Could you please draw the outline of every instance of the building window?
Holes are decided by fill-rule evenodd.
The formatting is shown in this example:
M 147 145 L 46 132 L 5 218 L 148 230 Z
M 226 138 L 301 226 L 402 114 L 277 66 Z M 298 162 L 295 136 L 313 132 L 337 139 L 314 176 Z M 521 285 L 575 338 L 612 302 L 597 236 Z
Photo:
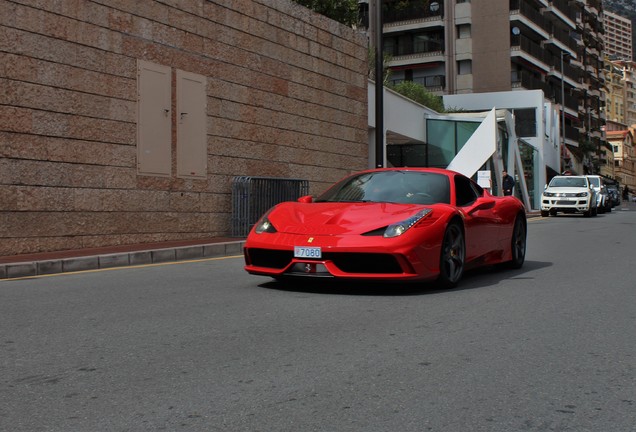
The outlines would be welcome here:
M 513 112 L 515 116 L 515 131 L 518 137 L 536 137 L 537 135 L 536 109 L 532 108 L 525 109 L 514 109 Z
M 457 62 L 457 67 L 458 75 L 467 75 L 472 74 L 472 60 L 461 60 Z
M 469 24 L 459 24 L 461 25 L 457 25 L 457 37 L 458 39 L 462 39 L 471 38 L 471 25 Z

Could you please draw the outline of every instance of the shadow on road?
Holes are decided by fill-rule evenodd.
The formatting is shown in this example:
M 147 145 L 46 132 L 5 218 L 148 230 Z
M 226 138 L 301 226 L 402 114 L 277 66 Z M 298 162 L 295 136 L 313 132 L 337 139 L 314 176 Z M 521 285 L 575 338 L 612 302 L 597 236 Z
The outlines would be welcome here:
M 308 293 L 336 295 L 381 296 L 403 296 L 428 295 L 486 287 L 510 280 L 521 279 L 533 279 L 533 276 L 524 276 L 530 272 L 551 266 L 551 262 L 526 261 L 521 269 L 511 270 L 498 266 L 485 267 L 465 272 L 463 277 L 456 288 L 450 289 L 441 289 L 437 287 L 435 281 L 425 282 L 380 282 L 335 280 L 330 278 L 310 279 L 300 277 L 262 283 L 259 287 L 273 290 Z

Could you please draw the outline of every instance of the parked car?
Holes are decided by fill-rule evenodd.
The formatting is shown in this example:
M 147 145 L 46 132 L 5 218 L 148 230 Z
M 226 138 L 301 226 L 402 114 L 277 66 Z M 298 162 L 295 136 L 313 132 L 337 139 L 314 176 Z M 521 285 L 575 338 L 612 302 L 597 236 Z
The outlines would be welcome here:
M 270 209 L 256 224 L 247 237 L 244 249 L 245 269 L 250 274 L 269 276 L 276 279 L 303 278 L 333 278 L 343 280 L 406 281 L 435 280 L 442 287 L 454 287 L 461 278 L 465 268 L 502 263 L 512 268 L 520 268 L 525 260 L 526 237 L 526 211 L 520 200 L 512 196 L 493 196 L 472 180 L 454 171 L 431 168 L 384 168 L 355 173 L 338 182 L 317 198 L 306 196 L 295 202 L 283 202 Z
M 581 213 L 587 217 L 597 215 L 597 198 L 595 190 L 592 188 L 589 180 L 586 176 L 560 175 L 552 178 L 542 194 L 541 201 L 541 216 L 546 217 L 550 215 L 555 215 L 559 212 L 566 213 Z
M 611 212 L 612 207 L 611 205 L 610 198 L 602 178 L 598 175 L 586 175 L 589 181 L 591 186 L 596 193 L 597 201 L 597 208 L 599 213 Z
M 615 184 L 607 184 L 606 186 L 612 201 L 612 206 L 615 207 L 621 204 L 621 195 L 619 191 L 618 186 Z

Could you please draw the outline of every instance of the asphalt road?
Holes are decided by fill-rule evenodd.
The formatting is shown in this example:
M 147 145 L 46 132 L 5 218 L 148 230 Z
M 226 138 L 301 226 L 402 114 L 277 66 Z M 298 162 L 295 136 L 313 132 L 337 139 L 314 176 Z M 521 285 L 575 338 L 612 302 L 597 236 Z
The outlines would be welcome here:
M 636 209 L 592 217 L 564 216 L 530 221 L 527 264 L 519 271 L 488 270 L 468 273 L 458 289 L 441 291 L 430 285 L 418 288 L 398 286 L 295 285 L 285 288 L 265 278 L 244 274 L 240 257 L 0 282 L 0 431 L 327 431 L 331 432 L 492 431 L 636 431 L 636 273 L 634 264 L 636 245 Z

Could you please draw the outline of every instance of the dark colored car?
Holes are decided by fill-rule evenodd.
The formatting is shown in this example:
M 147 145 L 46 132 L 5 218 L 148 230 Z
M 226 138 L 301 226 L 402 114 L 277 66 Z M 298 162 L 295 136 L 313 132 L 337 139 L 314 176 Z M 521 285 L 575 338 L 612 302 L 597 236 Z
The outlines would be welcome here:
M 607 184 L 606 187 L 612 203 L 612 206 L 615 207 L 621 204 L 621 195 L 618 189 L 618 186 L 614 184 Z

